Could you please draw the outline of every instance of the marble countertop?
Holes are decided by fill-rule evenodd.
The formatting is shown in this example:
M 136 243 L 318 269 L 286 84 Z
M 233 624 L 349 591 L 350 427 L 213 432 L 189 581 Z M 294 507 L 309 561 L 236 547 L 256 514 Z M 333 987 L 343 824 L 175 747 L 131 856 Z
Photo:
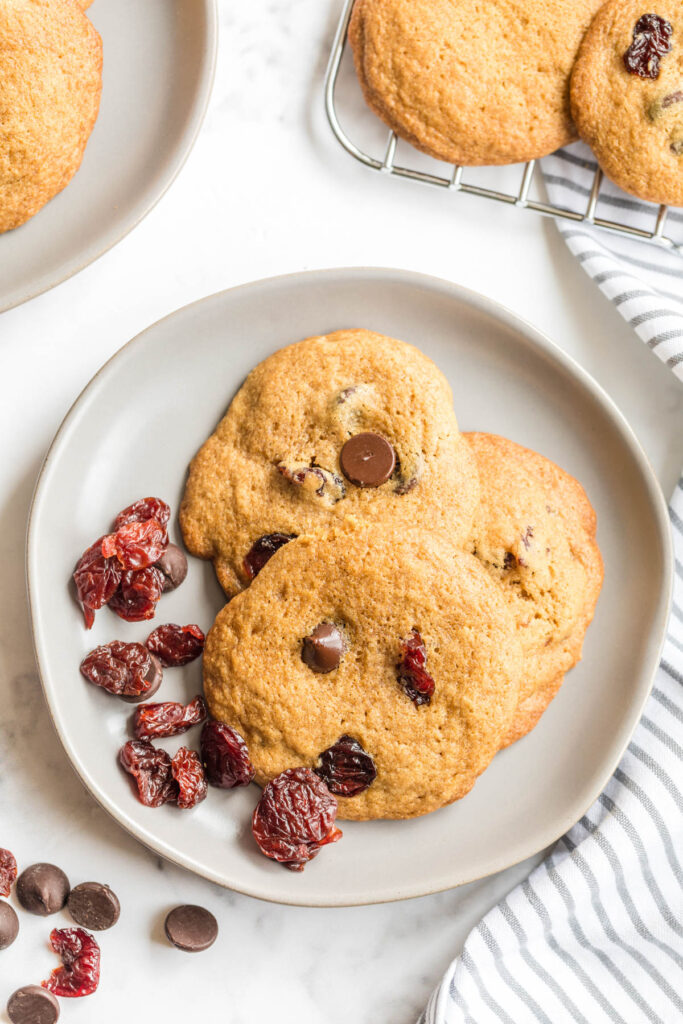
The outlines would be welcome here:
M 346 265 L 400 266 L 449 278 L 498 299 L 546 332 L 598 379 L 626 414 L 646 450 L 667 493 L 680 472 L 683 427 L 683 391 L 670 372 L 645 348 L 571 258 L 552 223 L 517 211 L 388 180 L 363 169 L 342 152 L 329 133 L 321 106 L 321 81 L 340 0 L 263 0 L 254 4 L 221 4 L 222 34 L 216 87 L 204 130 L 180 178 L 143 224 L 105 257 L 62 286 L 0 317 L 1 438 L 0 489 L 0 846 L 9 846 L 23 865 L 46 858 L 60 864 L 75 882 L 92 878 L 107 882 L 118 892 L 123 907 L 119 926 L 102 936 L 103 972 L 99 996 L 64 1005 L 61 1020 L 113 1024 L 144 1010 L 173 1023 L 210 1014 L 234 1024 L 278 1019 L 278 1024 L 412 1024 L 445 967 L 481 915 L 530 870 L 532 861 L 456 891 L 399 904 L 338 910 L 312 910 L 274 906 L 224 891 L 157 859 L 110 820 L 79 784 L 52 729 L 36 674 L 25 595 L 24 540 L 31 494 L 44 454 L 67 408 L 97 368 L 131 336 L 178 306 L 233 284 L 295 270 Z M 0 1013 L 12 988 L 45 977 L 55 960 L 46 947 L 47 921 L 22 914 L 20 939 L 0 956 Z M 167 947 L 161 929 L 165 912 L 177 902 L 199 902 L 214 910 L 222 933 L 212 951 L 192 957 Z

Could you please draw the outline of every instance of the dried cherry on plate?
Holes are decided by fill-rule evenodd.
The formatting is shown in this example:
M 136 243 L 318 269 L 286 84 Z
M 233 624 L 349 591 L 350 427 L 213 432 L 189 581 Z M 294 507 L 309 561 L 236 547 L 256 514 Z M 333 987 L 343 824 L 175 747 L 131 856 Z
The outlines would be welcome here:
M 94 622 L 94 612 L 109 602 L 120 584 L 122 573 L 121 566 L 116 558 L 106 557 L 102 554 L 102 544 L 105 538 L 101 537 L 83 553 L 76 566 L 73 575 L 79 601 L 82 605 L 86 626 L 89 630 Z
M 202 697 L 198 695 L 187 705 L 177 702 L 163 702 L 142 704 L 135 711 L 133 717 L 133 733 L 137 739 L 166 738 L 184 733 L 193 726 L 203 722 L 207 714 L 206 705 Z
M 131 522 L 142 522 L 152 519 L 156 520 L 161 526 L 166 526 L 170 519 L 171 510 L 167 503 L 157 497 L 148 497 L 139 500 L 127 507 L 118 514 L 113 525 L 114 532 Z
M 133 740 L 127 742 L 121 749 L 119 755 L 120 762 L 125 771 L 132 775 L 136 783 L 140 802 L 149 807 L 157 807 L 176 800 L 178 793 L 178 787 L 171 770 L 171 759 L 166 751 L 156 748 L 148 741 L 140 740 Z
M 151 688 L 150 678 L 152 671 L 152 655 L 142 644 L 113 641 L 107 644 L 96 647 L 81 662 L 80 671 L 90 682 L 115 695 L 130 697 L 139 697 Z
M 180 747 L 172 761 L 172 773 L 178 787 L 177 806 L 182 809 L 190 809 L 205 799 L 208 790 L 208 786 L 201 760 L 196 752 L 185 747 Z
M 266 856 L 279 862 L 294 871 L 302 871 L 306 863 L 315 857 L 324 845 L 340 840 L 342 833 L 335 826 L 337 802 L 326 785 L 310 768 L 298 767 L 283 772 L 266 785 L 252 818 L 252 832 L 259 847 Z
M 143 569 L 125 571 L 122 575 L 119 587 L 109 601 L 109 607 L 122 619 L 133 622 L 148 620 L 154 617 L 156 606 L 162 594 L 164 582 L 164 577 L 160 570 L 154 567 L 150 567 Z
M 162 554 L 169 542 L 166 528 L 153 518 L 142 522 L 130 522 L 120 527 L 115 533 L 105 536 L 102 542 L 102 556 L 107 557 L 116 556 L 123 570 L 132 570 L 143 569 L 153 565 Z
M 95 939 L 88 931 L 78 928 L 53 929 L 50 935 L 50 945 L 54 952 L 62 958 L 62 965 L 52 971 L 50 978 L 42 983 L 44 988 L 60 997 L 82 997 L 94 993 L 98 986 L 100 973 L 100 949 Z
M 435 681 L 426 669 L 427 652 L 421 636 L 418 630 L 413 628 L 409 637 L 401 641 L 401 659 L 397 667 L 398 680 L 407 694 L 416 706 L 430 703 L 435 687 Z
M 146 642 L 147 648 L 156 655 L 165 667 L 176 667 L 184 665 L 196 659 L 202 652 L 204 648 L 205 638 L 203 631 L 196 625 L 182 626 L 170 623 L 158 627 L 151 633 Z
M 17 877 L 17 865 L 15 857 L 9 850 L 0 847 L 0 896 L 7 897 L 10 895 L 11 886 L 15 881 Z
M 211 720 L 206 722 L 202 730 L 200 744 L 201 754 L 209 785 L 226 789 L 247 785 L 253 780 L 255 771 L 250 759 L 246 743 L 239 733 L 224 723 Z

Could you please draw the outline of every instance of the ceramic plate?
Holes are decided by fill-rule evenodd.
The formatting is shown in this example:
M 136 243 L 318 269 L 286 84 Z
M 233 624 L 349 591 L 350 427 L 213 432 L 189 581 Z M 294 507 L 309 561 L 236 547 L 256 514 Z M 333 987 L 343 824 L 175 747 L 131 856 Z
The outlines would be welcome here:
M 550 844 L 579 818 L 606 784 L 631 735 L 649 691 L 663 636 L 670 592 L 672 563 L 666 508 L 653 472 L 632 432 L 609 398 L 577 365 L 537 331 L 491 301 L 441 280 L 393 270 L 349 269 L 305 273 L 246 285 L 202 300 L 155 324 L 117 353 L 93 379 L 68 414 L 47 457 L 35 495 L 28 537 L 28 576 L 36 651 L 46 697 L 60 738 L 78 774 L 99 802 L 130 832 L 160 854 L 220 884 L 262 898 L 302 905 L 349 905 L 400 899 L 442 890 L 505 868 Z M 196 810 L 148 809 L 138 803 L 116 761 L 130 707 L 87 684 L 78 673 L 79 660 L 95 644 L 115 639 L 144 639 L 150 626 L 125 624 L 104 608 L 87 634 L 69 588 L 69 577 L 81 552 L 108 527 L 117 511 L 142 495 L 158 494 L 178 509 L 189 460 L 215 426 L 244 377 L 257 362 L 287 343 L 339 328 L 362 326 L 396 336 L 420 347 L 449 376 L 462 428 L 498 432 L 546 454 L 580 479 L 597 509 L 606 580 L 583 658 L 533 733 L 497 756 L 466 799 L 423 818 L 405 822 L 343 823 L 344 837 L 297 876 L 258 854 L 248 824 L 259 793 L 255 785 L 235 792 L 215 791 Z M 210 564 L 192 559 L 186 584 L 161 600 L 156 621 L 197 622 L 207 630 L 223 601 Z M 200 690 L 200 663 L 166 672 L 163 698 L 188 698 Z M 172 751 L 181 740 L 164 743 Z
M 172 182 L 190 152 L 204 116 L 212 86 L 217 44 L 217 0 L 96 0 L 87 13 L 104 40 L 103 89 L 99 117 L 87 147 L 82 166 L 67 188 L 22 227 L 0 235 L 0 313 L 41 293 L 83 269 L 126 235 L 152 208 Z

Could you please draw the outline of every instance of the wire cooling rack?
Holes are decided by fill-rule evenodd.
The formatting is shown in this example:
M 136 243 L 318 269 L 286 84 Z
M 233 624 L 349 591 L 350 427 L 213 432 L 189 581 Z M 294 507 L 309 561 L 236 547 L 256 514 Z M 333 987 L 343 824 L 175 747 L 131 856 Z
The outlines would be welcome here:
M 584 211 L 578 211 L 551 204 L 533 196 L 532 191 L 537 162 L 533 160 L 514 169 L 515 176 L 522 169 L 518 187 L 508 190 L 501 190 L 463 179 L 464 166 L 439 164 L 452 168 L 448 176 L 415 167 L 396 164 L 398 139 L 395 132 L 389 131 L 382 155 L 373 156 L 351 140 L 342 127 L 338 113 L 337 90 L 347 45 L 347 36 L 354 0 L 345 0 L 334 39 L 325 79 L 325 108 L 330 125 L 338 141 L 349 154 L 366 166 L 383 174 L 420 182 L 450 191 L 472 195 L 533 211 L 541 215 L 594 225 L 614 233 L 650 241 L 664 247 L 678 249 L 676 243 L 665 234 L 668 206 L 653 207 L 653 221 L 651 230 L 634 226 L 625 222 L 599 217 L 596 213 L 603 177 L 601 170 L 596 168 Z M 475 172 L 490 175 L 491 169 L 467 168 L 468 177 Z M 409 146 L 416 164 L 422 155 Z M 507 181 L 514 168 L 505 168 Z

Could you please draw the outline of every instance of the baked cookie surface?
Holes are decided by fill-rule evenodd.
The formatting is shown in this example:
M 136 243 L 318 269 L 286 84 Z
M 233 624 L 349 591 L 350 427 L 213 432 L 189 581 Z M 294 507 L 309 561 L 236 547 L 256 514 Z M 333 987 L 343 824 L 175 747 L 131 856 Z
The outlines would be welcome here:
M 651 7 L 635 0 L 609 0 L 596 16 L 582 44 L 571 81 L 571 106 L 580 136 L 590 144 L 603 171 L 620 187 L 644 200 L 681 206 L 683 202 L 683 7 L 674 0 L 666 0 Z M 670 26 L 663 33 L 663 46 L 657 46 L 651 19 L 653 15 Z
M 78 5 L 71 0 L 4 0 L 0 5 L 0 233 L 19 226 L 31 217 L 68 184 L 79 167 L 98 113 L 101 89 L 102 55 L 101 39 Z
M 478 478 L 472 456 L 458 429 L 448 382 L 432 361 L 408 344 L 366 330 L 347 330 L 298 342 L 273 354 L 251 372 L 216 430 L 193 460 L 179 516 L 185 543 L 193 554 L 212 560 L 222 587 L 231 596 L 251 581 L 244 560 L 259 538 L 322 532 L 349 516 L 379 526 L 431 529 L 448 528 L 456 542 L 467 537 L 478 498 Z M 385 468 L 390 475 L 376 486 L 357 486 L 357 472 L 363 473 L 365 449 L 352 453 L 357 438 L 378 437 L 384 447 L 377 459 L 395 457 Z
M 464 436 L 476 460 L 481 483 L 481 496 L 469 547 L 497 583 L 513 613 L 524 654 L 524 668 L 519 690 L 519 704 L 506 743 L 512 742 L 533 728 L 561 685 L 563 675 L 580 659 L 584 635 L 592 619 L 603 578 L 602 560 L 595 538 L 597 518 L 580 483 L 545 457 L 497 435 L 470 432 Z
M 422 151 L 448 162 L 466 165 L 508 164 L 544 156 L 576 138 L 569 110 L 569 77 L 579 44 L 602 0 L 441 0 L 356 0 L 348 33 L 358 75 L 368 105 L 391 129 Z
M 427 813 L 464 796 L 495 754 L 509 731 L 521 668 L 521 650 L 506 597 L 475 557 L 455 550 L 445 537 L 393 529 L 377 531 L 346 526 L 327 537 L 302 537 L 279 549 L 262 575 L 223 608 L 208 635 L 204 655 L 204 689 L 212 715 L 234 727 L 245 737 L 260 785 L 295 765 L 316 767 L 320 754 L 345 736 L 354 738 L 374 760 L 377 776 L 364 792 L 338 799 L 340 818 L 407 818 Z M 435 683 L 430 703 L 416 704 L 398 679 L 402 644 L 417 629 L 426 650 L 426 668 Z M 304 659 L 304 641 L 321 623 L 334 625 L 344 637 L 343 652 L 336 668 L 316 673 Z

